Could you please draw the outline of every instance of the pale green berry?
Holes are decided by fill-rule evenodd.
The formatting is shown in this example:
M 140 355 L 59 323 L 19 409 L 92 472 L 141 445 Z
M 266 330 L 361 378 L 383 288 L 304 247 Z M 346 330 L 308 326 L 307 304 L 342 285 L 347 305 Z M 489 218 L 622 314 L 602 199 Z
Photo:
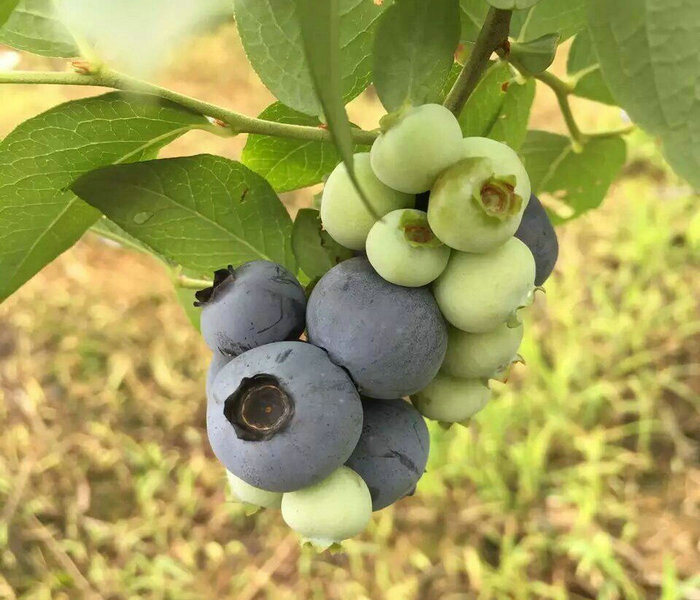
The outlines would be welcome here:
M 227 471 L 227 477 L 232 494 L 242 503 L 257 507 L 266 508 L 280 508 L 282 498 L 282 494 L 268 491 L 257 488 L 249 484 L 237 477 L 231 472 Z
M 478 253 L 487 252 L 506 242 L 517 230 L 530 197 L 531 185 L 527 173 L 516 152 L 504 144 L 485 138 L 467 138 L 463 140 L 464 158 L 442 174 L 436 182 L 431 192 L 428 216 L 430 224 L 435 233 L 445 244 L 460 251 Z
M 391 188 L 413 194 L 425 192 L 431 188 L 440 173 L 461 159 L 464 151 L 460 126 L 455 116 L 446 108 L 438 104 L 427 104 L 421 106 L 402 109 L 383 118 L 381 124 L 383 131 L 374 143 L 371 150 L 371 161 L 372 167 L 378 178 Z
M 449 327 L 448 338 L 448 349 L 441 369 L 451 376 L 466 378 L 490 378 L 501 373 L 516 359 L 518 350 L 523 337 L 523 326 L 510 327 L 504 323 L 493 330 L 483 333 L 468 333 L 453 327 Z
M 453 251 L 447 267 L 433 285 L 434 294 L 443 316 L 454 326 L 464 331 L 475 333 L 488 332 L 507 322 L 512 325 L 518 322 L 517 310 L 531 304 L 534 295 L 535 261 L 528 247 L 515 237 L 489 253 L 473 254 Z
M 489 401 L 491 392 L 485 380 L 481 379 L 465 379 L 451 376 L 441 371 L 428 386 L 419 392 L 411 396 L 411 401 L 419 412 L 427 418 L 444 423 L 462 423 L 481 410 Z
M 281 507 L 283 520 L 305 540 L 322 550 L 362 532 L 369 522 L 372 511 L 372 500 L 367 486 L 360 476 L 348 467 L 342 466 L 325 479 L 307 488 L 283 494 Z
M 371 168 L 369 153 L 359 153 L 354 155 L 354 169 L 358 183 L 373 211 L 369 210 L 351 180 L 344 162 L 340 163 L 330 175 L 323 190 L 320 210 L 322 226 L 335 241 L 344 247 L 355 250 L 363 250 L 368 233 L 377 219 L 396 209 L 412 207 L 415 201 L 414 196 L 397 191 L 388 187 L 377 178 Z
M 367 238 L 366 249 L 367 256 L 373 267 L 381 277 L 393 284 L 409 287 L 418 287 L 426 285 L 436 279 L 446 267 L 451 250 L 437 239 L 430 229 L 425 212 L 414 209 L 402 209 L 391 212 L 373 226 Z

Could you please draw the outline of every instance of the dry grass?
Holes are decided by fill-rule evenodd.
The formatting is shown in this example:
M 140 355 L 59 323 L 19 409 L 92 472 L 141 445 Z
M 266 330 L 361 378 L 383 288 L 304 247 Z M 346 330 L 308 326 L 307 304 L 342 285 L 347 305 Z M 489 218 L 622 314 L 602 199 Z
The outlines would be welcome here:
M 528 361 L 468 429 L 432 430 L 433 456 L 416 495 L 376 515 L 367 534 L 348 543 L 344 553 L 318 555 L 300 550 L 275 511 L 250 516 L 226 496 L 224 473 L 211 454 L 205 435 L 203 380 L 208 353 L 174 298 L 168 278 L 153 260 L 85 239 L 0 307 L 0 417 L 4 426 L 0 444 L 0 598 L 80 598 L 178 600 L 221 598 L 282 600 L 296 598 L 369 600 L 531 598 L 700 598 L 700 520 L 700 314 L 700 234 L 687 226 L 697 209 L 697 198 L 659 166 L 652 144 L 640 136 L 632 147 L 637 166 L 613 190 L 604 208 L 562 229 L 562 257 L 558 270 L 529 316 L 523 353 Z M 256 113 L 271 99 L 245 67 L 235 38 L 230 32 L 200 44 L 194 55 L 167 76 L 179 89 Z M 0 89 L 0 103 L 7 107 L 0 131 L 78 91 Z M 168 155 L 207 151 L 237 157 L 241 142 L 193 135 L 168 148 Z M 355 120 L 371 123 L 379 112 L 369 98 L 353 106 Z M 534 122 L 548 126 L 552 108 L 546 92 L 539 97 Z M 589 113 L 585 118 L 591 128 L 601 121 Z M 657 178 L 647 176 L 651 156 Z

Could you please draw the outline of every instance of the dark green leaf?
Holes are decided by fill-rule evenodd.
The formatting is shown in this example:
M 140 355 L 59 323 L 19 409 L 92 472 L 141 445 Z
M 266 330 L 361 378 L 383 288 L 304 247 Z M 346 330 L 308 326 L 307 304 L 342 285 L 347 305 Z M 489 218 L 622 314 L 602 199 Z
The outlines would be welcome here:
M 327 232 L 323 231 L 319 211 L 314 209 L 301 209 L 297 214 L 294 224 L 292 240 L 294 252 L 299 266 L 311 281 L 319 278 L 335 265 L 354 256 L 353 252 L 341 246 L 334 241 Z
M 489 5 L 483 0 L 460 0 L 461 22 L 461 31 L 460 42 L 471 43 L 475 42 L 489 10 Z
M 445 99 L 449 93 L 456 81 L 463 67 L 460 63 L 454 62 L 443 85 L 442 89 L 438 97 L 438 102 L 440 103 L 444 102 Z
M 384 107 L 390 112 L 401 108 L 404 104 L 419 105 L 436 100 L 453 63 L 455 50 L 459 41 L 460 29 L 458 0 L 398 0 L 382 16 L 375 40 L 373 70 L 375 87 Z
M 221 157 L 202 155 L 182 158 L 159 160 L 102 168 L 83 176 L 72 187 L 81 198 L 101 211 L 130 234 L 168 259 L 198 273 L 208 273 L 229 264 L 236 266 L 250 260 L 263 259 L 282 264 L 295 271 L 295 263 L 291 247 L 291 219 L 274 191 L 265 180 L 241 164 Z
M 89 231 L 94 234 L 109 241 L 114 242 L 127 249 L 153 255 L 161 260 L 165 261 L 165 259 L 159 255 L 152 249 L 142 242 L 129 234 L 115 223 L 111 221 L 106 217 L 102 216 L 90 229 Z
M 614 96 L 634 121 L 661 140 L 665 155 L 672 167 L 695 186 L 700 188 L 700 36 L 700 3 L 696 0 L 628 0 L 624 2 L 609 2 L 605 0 L 589 0 L 589 27 L 605 80 Z
M 548 34 L 559 34 L 561 42 L 574 35 L 585 27 L 586 19 L 586 0 L 542 0 L 531 8 L 514 12 L 511 24 L 511 36 L 519 42 L 524 42 L 534 40 Z
M 575 38 L 571 46 L 568 59 L 567 70 L 570 77 L 574 84 L 574 95 L 586 98 L 606 104 L 615 105 L 616 103 L 602 75 L 598 59 L 588 31 L 581 31 Z
M 249 60 L 263 82 L 283 104 L 307 114 L 318 116 L 322 113 L 306 63 L 295 1 L 289 0 L 235 0 L 235 14 L 240 35 Z M 341 51 L 339 62 L 342 96 L 347 101 L 356 96 L 369 85 L 371 78 L 371 52 L 374 36 L 374 29 L 380 15 L 392 2 L 385 0 L 380 7 L 369 0 L 340 0 L 340 24 L 338 34 L 340 39 Z
M 51 57 L 64 57 L 68 58 L 78 56 L 80 53 L 76 46 L 72 35 L 59 19 L 56 14 L 53 0 L 20 0 L 15 10 L 10 15 L 6 23 L 0 30 L 0 43 L 20 50 Z
M 569 138 L 544 131 L 529 131 L 525 142 L 520 151 L 531 179 L 533 192 L 537 194 L 544 192 L 552 195 L 571 209 L 569 214 L 558 215 L 557 221 L 572 219 L 601 204 L 611 184 L 624 164 L 626 156 L 626 144 L 621 138 L 595 139 L 586 143 L 581 153 L 574 152 Z
M 496 63 L 490 67 L 486 74 L 468 100 L 459 118 L 460 124 L 465 137 L 479 136 L 492 138 L 506 143 L 517 150 L 525 139 L 530 111 L 534 100 L 535 84 L 530 78 L 523 85 L 515 79 L 508 65 L 504 63 Z
M 522 43 L 513 42 L 510 48 L 510 52 L 529 73 L 534 74 L 542 73 L 550 67 L 555 59 L 559 38 L 558 34 L 548 34 L 534 40 Z
M 241 157 L 243 163 L 268 181 L 276 191 L 283 192 L 305 187 L 320 182 L 325 175 L 329 174 L 341 159 L 334 145 L 330 143 L 296 140 L 260 135 L 250 135 Z M 260 114 L 260 118 L 268 120 L 299 125 L 320 126 L 319 120 L 289 108 L 280 103 L 274 103 Z
M 0 0 L 0 27 L 6 22 L 10 15 L 15 9 L 19 1 L 20 0 Z
M 99 216 L 98 212 L 81 201 L 66 188 L 79 176 L 98 167 L 110 164 L 137 161 L 190 130 L 209 126 L 207 119 L 172 103 L 149 96 L 110 93 L 106 95 L 65 103 L 21 124 L 0 143 L 0 289 L 0 300 L 4 299 L 43 267 L 72 245 Z

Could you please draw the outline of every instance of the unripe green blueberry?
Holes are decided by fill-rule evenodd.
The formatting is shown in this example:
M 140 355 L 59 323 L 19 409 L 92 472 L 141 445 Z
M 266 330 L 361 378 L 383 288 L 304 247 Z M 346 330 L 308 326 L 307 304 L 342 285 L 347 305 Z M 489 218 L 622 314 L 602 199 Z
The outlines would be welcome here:
M 306 488 L 284 494 L 281 503 L 282 516 L 287 525 L 320 550 L 361 533 L 369 522 L 372 511 L 372 500 L 367 486 L 360 476 L 348 467 L 342 466 L 325 479 L 318 483 Z
M 237 477 L 232 473 L 227 470 L 227 476 L 230 488 L 234 496 L 242 503 L 256 507 L 265 508 L 281 508 L 282 493 L 271 492 L 257 488 L 249 484 Z
M 487 252 L 506 242 L 517 230 L 530 197 L 531 183 L 523 165 L 515 151 L 504 144 L 485 138 L 464 138 L 464 159 L 440 175 L 431 193 L 428 215 L 430 224 L 436 235 L 450 247 L 466 252 L 480 253 Z
M 374 143 L 371 150 L 371 165 L 377 177 L 387 185 L 394 189 L 413 194 L 421 193 L 430 189 L 441 172 L 462 158 L 464 151 L 460 126 L 455 116 L 446 108 L 438 104 L 427 104 L 422 106 L 407 108 L 388 115 L 381 122 L 383 132 Z
M 518 322 L 517 315 L 518 309 L 531 304 L 534 295 L 535 261 L 528 247 L 516 238 L 512 238 L 503 245 L 488 253 L 476 254 L 453 252 L 445 270 L 435 282 L 433 288 L 434 294 L 443 316 L 454 326 L 464 331 L 475 333 L 489 332 L 507 321 L 512 325 Z
M 485 380 L 479 379 L 464 379 L 450 376 L 441 371 L 428 386 L 416 394 L 411 396 L 411 401 L 419 412 L 427 418 L 446 423 L 461 423 L 470 418 L 484 407 L 490 398 L 491 392 Z
M 392 189 L 380 181 L 375 175 L 370 165 L 370 153 L 359 153 L 354 155 L 354 169 L 359 184 L 374 211 L 374 215 L 369 211 L 351 180 L 344 163 L 338 164 L 327 180 L 323 191 L 320 211 L 323 227 L 336 242 L 347 248 L 355 250 L 364 250 L 367 235 L 377 219 L 396 209 L 412 207 L 415 201 L 414 196 Z
M 449 259 L 451 250 L 436 238 L 429 227 L 426 213 L 415 209 L 401 209 L 391 212 L 373 226 L 367 238 L 366 249 L 367 256 L 372 266 L 381 277 L 393 284 L 409 287 L 418 287 L 426 285 L 436 279 L 445 268 Z
M 453 327 L 449 327 L 448 340 L 448 349 L 442 368 L 444 372 L 455 377 L 468 378 L 489 378 L 504 371 L 514 360 L 523 337 L 523 326 L 510 327 L 505 323 L 491 331 L 483 333 L 468 333 Z

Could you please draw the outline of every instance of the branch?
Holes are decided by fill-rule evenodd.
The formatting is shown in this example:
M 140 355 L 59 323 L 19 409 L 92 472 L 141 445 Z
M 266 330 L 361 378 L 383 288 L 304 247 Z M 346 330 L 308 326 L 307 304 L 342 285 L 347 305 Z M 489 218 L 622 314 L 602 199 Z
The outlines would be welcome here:
M 445 106 L 458 116 L 477 84 L 493 52 L 507 43 L 510 26 L 512 11 L 491 8 L 481 29 L 469 58 L 444 102 Z
M 249 133 L 309 141 L 332 142 L 330 132 L 324 128 L 311 126 L 304 126 L 275 122 L 248 116 L 177 92 L 103 67 L 85 74 L 73 72 L 0 72 L 0 84 L 44 84 L 103 87 L 132 92 L 146 93 L 170 100 L 205 116 L 220 120 L 230 128 L 234 134 Z M 378 135 L 378 132 L 352 129 L 354 143 L 371 145 Z

